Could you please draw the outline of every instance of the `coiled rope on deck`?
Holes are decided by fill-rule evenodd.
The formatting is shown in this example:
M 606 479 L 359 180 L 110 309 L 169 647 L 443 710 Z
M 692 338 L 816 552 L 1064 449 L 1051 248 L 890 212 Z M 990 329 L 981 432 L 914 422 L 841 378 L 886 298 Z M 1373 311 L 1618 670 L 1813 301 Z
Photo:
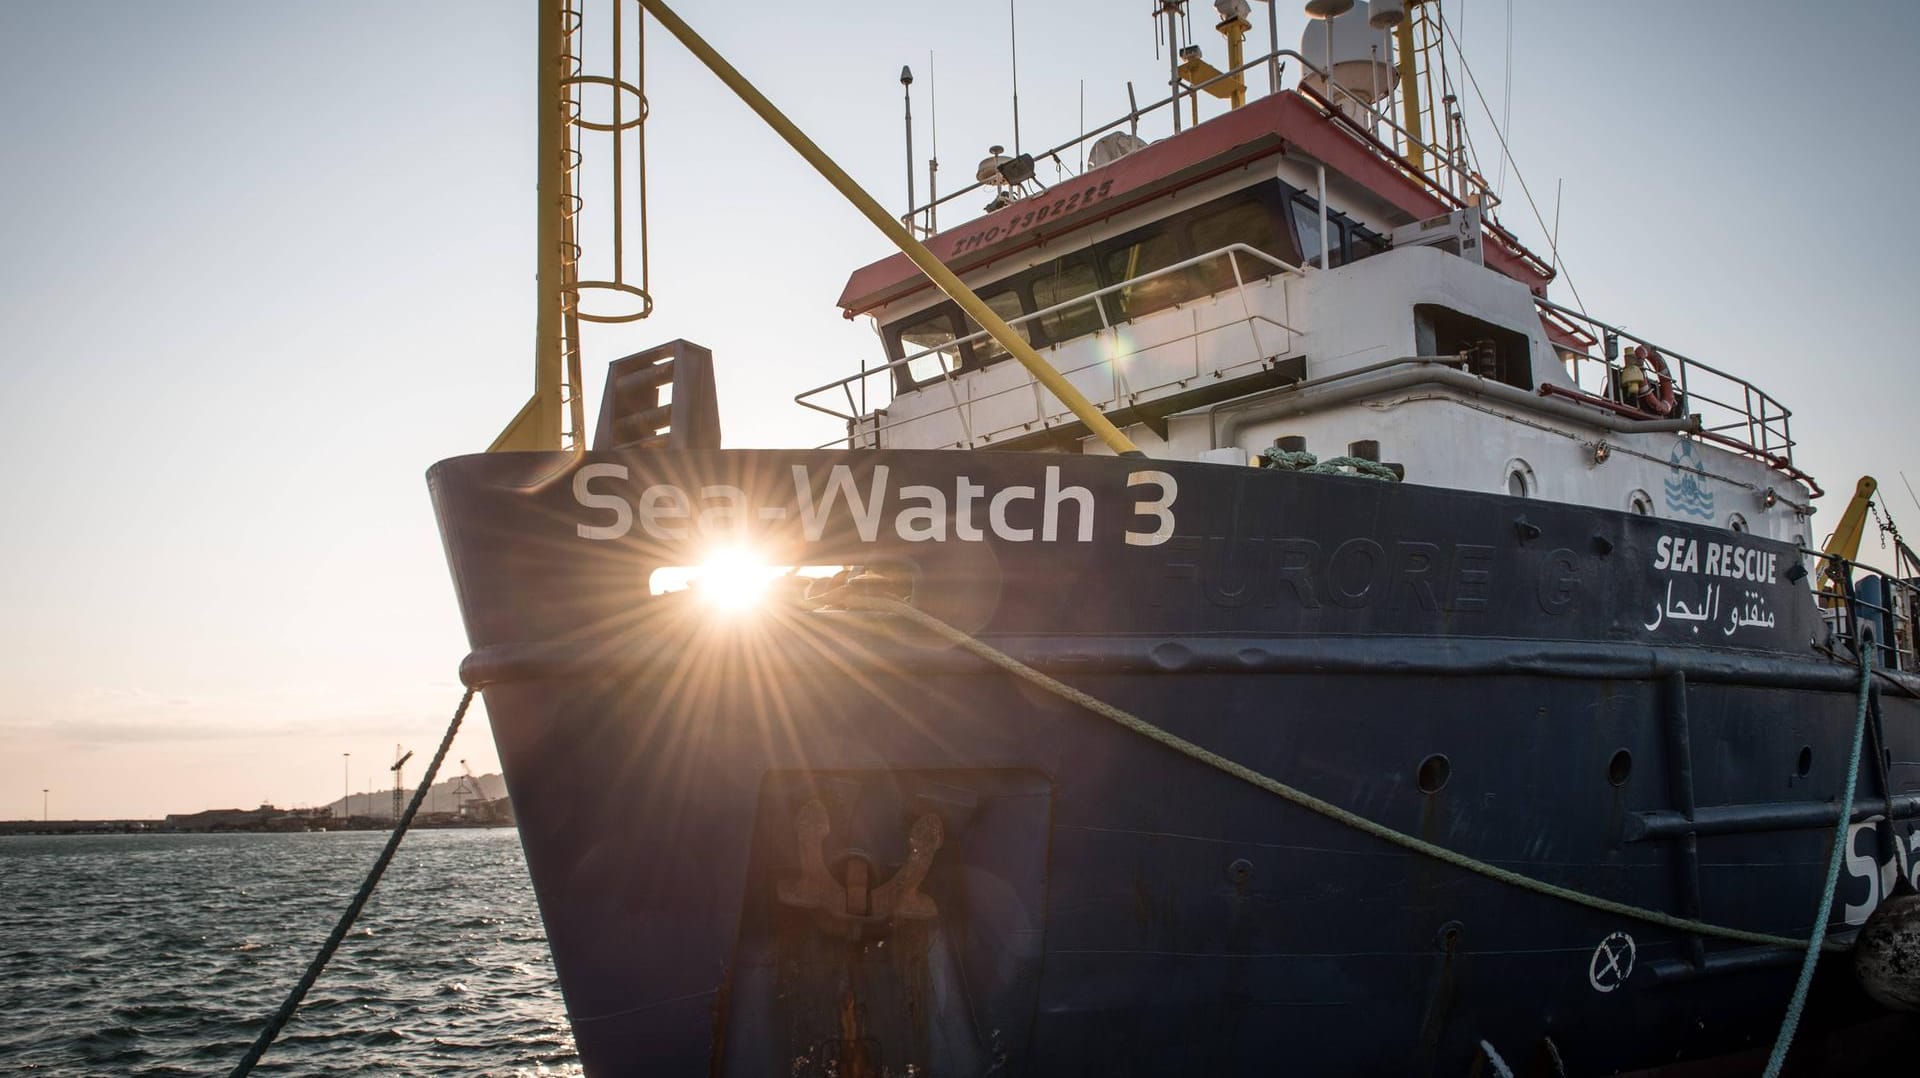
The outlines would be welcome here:
M 476 693 L 475 688 L 466 688 L 436 752 L 410 802 L 395 826 L 384 848 L 336 925 L 297 983 L 240 1062 L 230 1073 L 230 1078 L 243 1078 L 252 1071 L 297 1009 L 347 934 L 382 877 L 427 795 Z
M 1514 887 L 1604 912 L 1677 931 L 1761 945 L 1845 949 L 1839 942 L 1824 940 L 1825 919 L 1818 923 L 1810 940 L 1722 926 L 1597 896 L 1543 881 L 1469 856 L 1380 824 L 1253 770 L 1053 678 L 961 630 L 905 602 L 864 592 L 856 586 L 847 586 L 810 601 L 810 606 L 830 603 L 844 608 L 899 615 L 1015 676 L 1113 722 L 1130 731 L 1299 806 L 1378 839 Z M 1863 675 L 1861 694 L 1863 708 L 1868 686 Z M 1845 828 L 1850 811 L 1841 813 L 1841 828 Z M 1830 911 L 1831 887 L 1823 911 Z
M 1312 452 L 1305 450 L 1288 450 L 1277 447 L 1266 448 L 1256 460 L 1257 467 L 1300 472 L 1307 474 L 1354 476 L 1393 482 L 1399 482 L 1402 476 L 1392 468 L 1379 462 L 1351 455 L 1336 456 L 1322 461 Z
M 1870 699 L 1873 644 L 1869 642 L 1859 648 L 1860 682 L 1852 742 L 1843 796 L 1825 881 L 1814 924 L 1817 932 L 1823 932 L 1831 914 L 1841 864 L 1846 851 L 1848 833 L 1856 794 L 1860 760 Z M 1765 1078 L 1778 1078 L 1798 1026 L 1817 963 L 1820 948 L 1811 939 L 1807 945 L 1794 991 L 1764 1072 Z M 1883 791 L 1891 800 L 1891 787 L 1883 787 Z

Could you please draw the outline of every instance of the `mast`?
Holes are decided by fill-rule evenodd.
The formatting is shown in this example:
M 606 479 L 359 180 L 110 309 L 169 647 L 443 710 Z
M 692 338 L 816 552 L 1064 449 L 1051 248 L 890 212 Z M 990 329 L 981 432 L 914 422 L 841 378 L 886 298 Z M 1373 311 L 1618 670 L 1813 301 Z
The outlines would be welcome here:
M 536 250 L 535 381 L 533 396 L 489 447 L 489 452 L 564 449 L 561 428 L 565 333 L 563 299 L 569 288 L 564 250 L 572 192 L 567 164 L 570 94 L 565 83 L 571 34 L 564 0 L 537 0 L 538 20 L 536 175 Z
M 538 18 L 537 51 L 535 388 L 532 397 L 489 447 L 489 451 L 546 451 L 585 448 L 584 392 L 582 383 L 581 323 L 629 323 L 648 317 L 653 305 L 648 283 L 644 69 L 645 63 L 644 18 L 640 10 L 631 11 L 632 42 L 624 27 L 634 0 L 609 0 L 608 35 L 609 63 L 595 73 L 585 72 L 585 0 L 536 0 Z M 599 234 L 610 237 L 610 273 L 581 279 L 583 200 L 580 195 L 584 132 L 604 137 L 611 181 L 603 209 L 609 215 Z M 630 280 L 625 269 L 626 203 L 630 186 L 638 205 L 639 277 Z M 583 116 L 582 86 L 600 87 L 611 108 L 608 116 Z M 615 306 L 592 310 L 582 307 L 583 293 Z M 632 79 L 625 76 L 623 65 L 630 51 L 637 62 Z M 629 171 L 623 159 L 630 142 L 636 157 Z
M 1403 123 L 1409 137 L 1407 141 L 1407 158 L 1416 170 L 1425 172 L 1425 154 L 1418 78 L 1419 74 L 1415 53 L 1413 19 L 1402 17 L 1395 26 L 1395 31 Z

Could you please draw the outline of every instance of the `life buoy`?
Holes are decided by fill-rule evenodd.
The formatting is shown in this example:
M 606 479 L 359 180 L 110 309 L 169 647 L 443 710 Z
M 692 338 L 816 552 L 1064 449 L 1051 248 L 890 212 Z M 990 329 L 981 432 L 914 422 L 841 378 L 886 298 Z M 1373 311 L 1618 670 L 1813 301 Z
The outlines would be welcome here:
M 1676 401 L 1674 380 L 1664 359 L 1657 351 L 1642 343 L 1636 346 L 1632 354 L 1645 370 L 1649 372 L 1643 387 L 1635 398 L 1635 404 L 1642 409 L 1657 416 L 1666 417 L 1673 412 Z

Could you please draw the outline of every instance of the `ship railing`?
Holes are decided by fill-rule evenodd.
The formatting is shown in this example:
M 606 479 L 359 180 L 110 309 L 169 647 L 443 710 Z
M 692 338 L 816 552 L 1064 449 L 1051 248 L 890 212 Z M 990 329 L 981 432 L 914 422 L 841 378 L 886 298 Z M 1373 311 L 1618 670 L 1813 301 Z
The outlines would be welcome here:
M 1141 119 L 1170 108 L 1177 127 L 1179 107 L 1215 85 L 1263 66 L 1269 70 L 1270 95 L 1279 92 L 1284 63 L 1291 62 L 1320 77 L 1333 97 L 1302 86 L 1301 93 L 1328 109 L 1332 117 L 1357 135 L 1396 168 L 1457 209 L 1473 204 L 1493 208 L 1502 201 L 1483 176 L 1459 163 L 1451 152 L 1416 136 L 1396 121 L 1386 105 L 1392 98 L 1386 95 L 1377 104 L 1364 100 L 1293 49 L 1275 49 L 1244 62 L 1202 82 L 1183 86 L 1168 96 L 1143 106 L 1136 105 L 1123 115 L 1031 156 L 1035 162 L 1051 160 L 1065 168 L 1061 155 L 1123 127 L 1136 135 Z M 940 206 L 995 185 L 989 180 L 978 180 L 912 207 L 901 217 L 902 223 L 931 236 Z M 1418 147 L 1433 164 L 1431 170 L 1415 166 L 1401 151 L 1381 141 L 1375 132 L 1381 125 L 1393 131 L 1407 153 Z M 1503 229 L 1489 221 L 1488 228 L 1510 245 L 1525 250 Z M 1373 125 L 1371 129 L 1343 110 L 1347 107 L 1365 115 Z M 924 214 L 926 226 L 914 224 Z
M 1815 597 L 1832 643 L 1843 645 L 1857 655 L 1863 647 L 1873 647 L 1876 668 L 1913 673 L 1920 670 L 1920 578 L 1904 578 L 1867 564 L 1838 557 L 1820 550 L 1802 548 L 1801 553 L 1814 568 L 1812 575 Z
M 1045 394 L 1035 377 L 976 397 L 962 397 L 954 375 L 968 372 L 958 368 L 959 349 L 989 339 L 986 329 L 893 360 L 800 392 L 793 400 L 802 406 L 846 422 L 848 434 L 818 448 L 841 444 L 854 448 L 856 438 L 876 446 L 882 432 L 951 413 L 960 419 L 964 441 L 958 447 L 971 448 L 980 440 L 972 428 L 971 411 L 981 403 L 1013 393 Z M 1097 312 L 1102 328 L 1063 344 L 1099 338 L 1135 318 L 1115 318 L 1107 300 L 1150 281 L 1187 272 L 1199 266 L 1221 260 L 1231 268 L 1234 283 L 1230 289 L 1188 299 L 1170 310 L 1231 293 L 1241 299 L 1242 319 L 1155 345 L 1161 347 L 1244 323 L 1249 329 L 1254 358 L 1288 354 L 1300 329 L 1292 324 L 1290 307 L 1281 320 L 1255 310 L 1247 300 L 1247 286 L 1304 274 L 1302 268 L 1244 243 L 1233 243 L 1006 321 L 1016 330 L 1036 320 L 1091 304 Z M 936 360 L 949 405 L 882 423 L 877 412 L 865 406 L 868 380 L 879 377 L 891 395 L 896 372 L 931 358 Z M 1068 376 L 1104 367 L 1112 378 L 1108 400 L 1117 404 L 1158 386 L 1128 386 L 1121 361 L 1128 357 L 1111 349 L 1099 349 L 1097 359 L 1059 371 Z M 1284 344 L 1272 349 L 1259 333 L 1260 322 L 1284 333 Z M 1242 257 L 1266 264 L 1266 271 L 1250 278 L 1242 267 Z M 813 399 L 837 393 L 846 400 L 846 412 Z M 1053 411 L 1040 406 L 1039 415 L 1046 421 L 1071 414 L 1062 406 Z M 1198 349 L 1191 379 L 1203 376 Z M 935 384 L 929 381 L 917 388 L 924 390 Z M 1008 356 L 995 364 L 1012 361 Z
M 1698 437 L 1760 461 L 1791 478 L 1806 481 L 1816 497 L 1823 493 L 1816 482 L 1793 464 L 1795 441 L 1791 433 L 1791 410 L 1752 382 L 1571 308 L 1536 297 L 1537 307 L 1560 326 L 1603 346 L 1599 357 L 1562 345 L 1561 352 L 1572 360 L 1572 373 L 1580 397 L 1618 411 L 1636 415 L 1645 414 L 1624 398 L 1621 388 L 1625 354 L 1635 345 L 1644 345 L 1665 359 L 1674 382 L 1676 414 L 1697 414 L 1700 418 Z

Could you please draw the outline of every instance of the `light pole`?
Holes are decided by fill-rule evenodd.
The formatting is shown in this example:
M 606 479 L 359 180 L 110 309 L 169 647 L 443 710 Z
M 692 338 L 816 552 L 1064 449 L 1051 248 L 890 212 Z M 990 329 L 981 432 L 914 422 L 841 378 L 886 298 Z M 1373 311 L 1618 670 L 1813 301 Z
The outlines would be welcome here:
M 343 755 L 343 795 L 341 811 L 341 817 L 345 819 L 350 818 L 350 800 L 349 769 L 351 753 L 346 751 Z
M 43 788 L 43 823 L 48 822 L 48 799 L 49 791 L 47 788 Z

